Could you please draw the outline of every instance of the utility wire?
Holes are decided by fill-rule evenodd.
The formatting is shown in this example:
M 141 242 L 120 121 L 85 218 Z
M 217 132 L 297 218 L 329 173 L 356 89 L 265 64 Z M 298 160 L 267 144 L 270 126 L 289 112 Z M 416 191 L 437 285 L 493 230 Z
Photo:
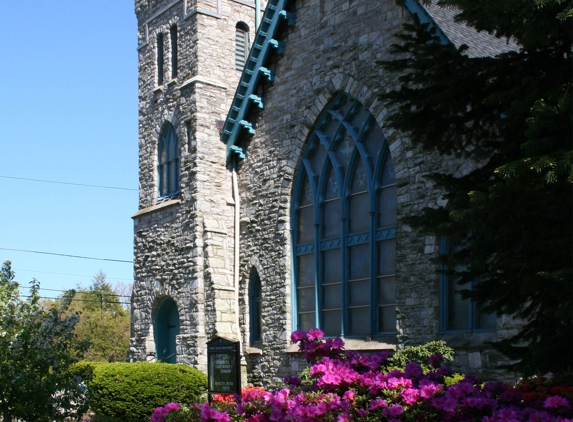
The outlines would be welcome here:
M 52 272 L 33 270 L 24 269 L 20 269 L 14 268 L 14 271 L 31 272 L 36 273 L 49 274 L 60 275 L 75 276 L 92 278 L 95 276 L 93 275 L 88 275 L 74 274 L 66 273 Z M 115 280 L 126 281 L 132 283 L 135 281 L 131 279 L 107 277 L 107 274 L 106 276 L 106 280 Z
M 74 289 L 61 290 L 57 289 L 41 288 L 40 286 L 39 290 L 58 292 L 66 292 L 70 290 L 75 290 L 77 295 L 78 294 L 87 294 L 98 295 L 102 295 L 101 293 L 93 291 L 80 290 Z M 114 293 L 104 293 L 103 295 L 111 296 L 122 297 L 130 298 L 132 296 L 126 295 L 121 295 Z M 19 288 L 23 288 L 30 289 L 32 288 L 28 286 L 19 286 Z
M 89 303 L 95 303 L 116 304 L 131 305 L 131 303 L 129 302 L 114 301 L 110 301 L 104 300 L 106 301 L 92 300 L 88 300 L 72 298 L 72 302 L 75 301 Z M 49 297 L 45 297 L 41 296 L 40 299 L 55 300 L 57 300 L 62 299 L 57 297 L 55 298 Z
M 16 177 L 1 175 L 0 174 L 0 178 L 12 179 L 30 181 L 48 183 L 59 184 L 89 187 L 106 189 L 123 190 L 132 191 L 136 191 L 139 189 L 131 188 L 117 187 L 98 185 L 84 184 L 67 182 L 53 181 L 40 179 L 36 179 Z
M 116 262 L 127 263 L 133 264 L 133 261 L 122 260 L 105 258 L 100 258 L 81 256 L 64 254 L 49 252 L 37 251 L 21 249 L 7 248 L 0 247 L 0 250 L 14 251 L 31 253 L 51 255 L 61 256 L 65 257 L 74 258 L 85 259 L 96 260 Z

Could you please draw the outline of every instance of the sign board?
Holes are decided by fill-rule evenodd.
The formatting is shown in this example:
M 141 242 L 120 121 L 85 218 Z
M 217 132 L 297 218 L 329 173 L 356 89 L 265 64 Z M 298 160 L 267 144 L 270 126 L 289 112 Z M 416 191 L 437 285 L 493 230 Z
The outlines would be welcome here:
M 217 337 L 207 343 L 208 373 L 208 394 L 241 394 L 241 389 L 239 347 L 239 342 L 233 342 L 221 337 Z

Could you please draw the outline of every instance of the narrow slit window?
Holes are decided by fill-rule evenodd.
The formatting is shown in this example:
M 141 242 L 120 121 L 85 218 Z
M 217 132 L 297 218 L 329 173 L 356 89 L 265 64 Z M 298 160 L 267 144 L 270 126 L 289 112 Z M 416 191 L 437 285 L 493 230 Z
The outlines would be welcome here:
M 250 344 L 262 341 L 261 329 L 262 325 L 262 290 L 261 281 L 257 271 L 255 269 L 251 276 L 249 290 L 250 327 Z
M 164 37 L 162 33 L 157 35 L 157 77 L 158 85 L 163 85 L 164 81 Z
M 173 79 L 177 78 L 178 72 L 178 41 L 177 36 L 178 38 L 177 26 L 173 25 L 170 29 L 171 51 L 171 78 Z

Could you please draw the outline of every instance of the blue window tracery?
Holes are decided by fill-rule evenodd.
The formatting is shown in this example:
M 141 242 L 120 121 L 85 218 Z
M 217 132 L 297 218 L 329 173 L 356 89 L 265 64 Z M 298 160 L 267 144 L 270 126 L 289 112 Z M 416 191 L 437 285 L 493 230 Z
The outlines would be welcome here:
M 299 329 L 322 328 L 327 336 L 364 336 L 395 333 L 395 305 L 396 182 L 390 154 L 382 131 L 373 117 L 357 100 L 345 94 L 340 94 L 323 114 L 310 138 L 296 178 L 293 202 L 293 236 L 295 248 L 294 271 L 296 291 L 294 296 L 296 305 L 295 324 Z
M 159 142 L 158 149 L 158 168 L 159 190 L 159 195 L 160 199 L 171 197 L 179 193 L 179 144 L 177 135 L 172 125 L 168 121 L 164 126 Z

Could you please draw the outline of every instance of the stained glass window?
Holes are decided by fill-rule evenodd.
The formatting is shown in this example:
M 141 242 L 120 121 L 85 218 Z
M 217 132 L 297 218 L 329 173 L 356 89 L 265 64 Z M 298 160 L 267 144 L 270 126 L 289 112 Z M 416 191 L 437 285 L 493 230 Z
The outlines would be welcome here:
M 396 180 L 389 150 L 381 130 L 374 118 L 357 100 L 345 94 L 340 94 L 324 112 L 308 142 L 296 180 L 293 205 L 296 294 L 296 325 L 298 329 L 322 328 L 327 336 L 364 337 L 374 335 L 394 334 L 396 325 L 395 294 Z

